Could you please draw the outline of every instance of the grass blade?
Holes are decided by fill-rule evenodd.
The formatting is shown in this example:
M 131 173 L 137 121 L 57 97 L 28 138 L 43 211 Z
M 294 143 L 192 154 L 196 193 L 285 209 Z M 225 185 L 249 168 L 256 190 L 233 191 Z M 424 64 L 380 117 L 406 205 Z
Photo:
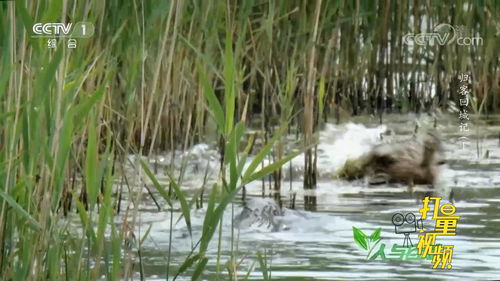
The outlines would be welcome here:
M 182 215 L 184 218 L 190 235 L 192 238 L 192 230 L 190 214 L 190 206 L 187 201 L 184 195 L 176 181 L 170 174 L 171 173 L 167 173 L 167 175 L 173 188 L 176 195 L 180 202 L 181 206 Z
M 140 162 L 141 166 L 150 180 L 152 181 L 153 185 L 164 199 L 165 199 L 170 207 L 172 207 L 172 203 L 170 197 L 165 189 L 158 181 L 152 172 L 149 167 L 143 160 L 144 159 L 140 159 Z
M 23 217 L 29 222 L 29 226 L 35 230 L 37 231 L 41 229 L 41 227 L 39 223 L 25 210 L 9 195 L 4 192 L 4 191 L 0 189 L 0 197 L 7 202 L 7 204 L 11 206 L 17 213 Z

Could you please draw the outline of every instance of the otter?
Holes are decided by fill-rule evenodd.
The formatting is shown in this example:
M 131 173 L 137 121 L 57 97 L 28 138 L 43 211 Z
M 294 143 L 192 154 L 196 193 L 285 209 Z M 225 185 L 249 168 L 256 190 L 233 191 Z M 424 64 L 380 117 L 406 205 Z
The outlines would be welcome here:
M 345 178 L 351 180 L 364 177 L 371 185 L 387 183 L 400 183 L 407 184 L 411 186 L 415 184 L 425 184 L 434 185 L 437 178 L 440 165 L 445 163 L 443 155 L 441 142 L 434 134 L 428 133 L 421 136 L 413 136 L 410 140 L 391 143 L 385 143 L 377 145 L 367 154 L 358 159 L 352 160 L 348 160 L 342 169 L 338 173 L 339 177 Z

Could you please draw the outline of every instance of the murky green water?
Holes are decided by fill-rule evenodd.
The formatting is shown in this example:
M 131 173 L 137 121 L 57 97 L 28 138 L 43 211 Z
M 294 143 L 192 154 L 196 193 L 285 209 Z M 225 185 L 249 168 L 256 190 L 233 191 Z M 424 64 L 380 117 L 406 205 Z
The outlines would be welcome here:
M 370 147 L 365 142 L 347 141 L 334 145 L 349 128 L 343 126 L 327 126 L 322 133 L 318 164 L 321 176 L 316 190 L 304 194 L 300 174 L 300 159 L 294 161 L 292 179 L 283 183 L 282 196 L 287 206 L 292 193 L 296 196 L 296 210 L 286 212 L 283 220 L 286 225 L 286 230 L 271 232 L 250 229 L 236 230 L 238 257 L 242 261 L 238 269 L 242 277 L 254 265 L 254 269 L 250 276 L 250 280 L 263 280 L 256 258 L 257 250 L 268 252 L 272 270 L 272 280 L 340 280 L 344 279 L 373 280 L 490 280 L 500 277 L 500 116 L 470 122 L 471 145 L 462 150 L 457 138 L 466 134 L 459 131 L 458 118 L 451 116 L 438 119 L 438 129 L 445 144 L 447 164 L 443 167 L 439 184 L 435 189 L 419 186 L 412 189 L 399 185 L 368 186 L 362 181 L 350 182 L 332 179 L 329 175 L 338 161 L 352 152 Z M 413 212 L 419 217 L 418 209 L 422 206 L 421 199 L 426 195 L 441 196 L 445 202 L 453 202 L 460 217 L 456 236 L 438 236 L 438 243 L 455 245 L 451 270 L 431 269 L 431 262 L 418 260 L 411 261 L 365 260 L 366 252 L 354 243 L 352 229 L 355 226 L 370 234 L 378 227 L 382 228 L 382 237 L 388 248 L 394 244 L 402 244 L 404 236 L 395 233 L 391 221 L 392 215 L 398 212 Z M 142 249 L 144 271 L 147 280 L 165 280 L 169 237 L 170 216 L 169 212 L 158 212 L 150 198 L 145 194 L 145 202 L 139 207 L 142 233 L 151 225 L 151 232 Z M 216 152 L 208 147 L 199 147 L 198 151 L 192 154 L 183 185 L 185 189 L 194 190 L 202 185 L 206 165 L 212 168 L 208 171 L 216 171 L 218 166 Z M 173 235 L 171 268 L 174 272 L 188 254 L 192 243 L 182 220 L 174 226 Z M 384 121 L 386 126 L 400 135 L 409 136 L 414 128 L 415 116 L 393 116 Z M 221 276 L 216 275 L 217 242 L 214 238 L 208 253 L 209 261 L 204 280 L 228 280 L 227 271 L 223 266 Z M 222 266 L 227 261 L 231 245 L 231 214 L 229 210 L 224 218 L 222 245 Z M 193 242 L 199 237 L 204 216 L 204 209 L 193 212 Z M 247 186 L 247 196 L 259 196 L 262 192 L 262 182 L 255 182 Z M 315 196 L 317 203 L 314 211 L 304 211 L 303 199 L 305 195 Z M 241 197 L 234 205 L 235 214 L 241 210 Z M 433 221 L 427 219 L 423 224 L 427 231 Z M 357 132 L 363 135 L 377 135 L 376 131 Z M 410 234 L 413 244 L 418 242 L 417 234 Z M 174 223 L 180 216 L 177 210 L 173 215 Z M 370 120 L 365 119 L 356 121 L 371 124 Z M 190 280 L 188 275 L 177 280 Z M 475 138 L 474 133 L 480 137 L 479 141 Z

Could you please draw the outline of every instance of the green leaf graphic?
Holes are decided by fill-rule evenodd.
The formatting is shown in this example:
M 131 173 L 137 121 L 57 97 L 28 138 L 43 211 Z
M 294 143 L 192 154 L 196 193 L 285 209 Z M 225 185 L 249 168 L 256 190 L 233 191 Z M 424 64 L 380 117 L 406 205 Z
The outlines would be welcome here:
M 353 234 L 355 242 L 362 248 L 366 250 L 368 250 L 368 237 L 359 229 L 353 226 Z
M 372 242 L 376 241 L 380 238 L 381 228 L 376 229 L 373 233 L 372 233 L 370 237 L 370 241 Z

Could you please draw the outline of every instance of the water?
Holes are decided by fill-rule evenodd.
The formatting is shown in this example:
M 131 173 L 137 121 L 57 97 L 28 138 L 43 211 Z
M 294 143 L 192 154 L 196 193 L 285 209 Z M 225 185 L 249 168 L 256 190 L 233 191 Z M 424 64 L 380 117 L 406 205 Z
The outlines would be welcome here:
M 493 279 L 500 275 L 500 149 L 498 135 L 500 131 L 500 118 L 492 116 L 490 120 L 477 120 L 471 123 L 471 133 L 480 134 L 481 142 L 471 138 L 472 145 L 464 150 L 460 150 L 458 121 L 453 117 L 439 118 L 438 128 L 444 142 L 448 164 L 442 168 L 440 179 L 435 189 L 424 186 L 417 186 L 412 189 L 399 185 L 367 186 L 363 180 L 351 182 L 331 178 L 332 174 L 346 159 L 359 156 L 369 150 L 371 145 L 377 143 L 380 134 L 388 128 L 395 131 L 398 136 L 409 137 L 415 126 L 415 116 L 390 116 L 381 127 L 366 118 L 352 121 L 366 124 L 351 124 L 336 126 L 327 124 L 321 132 L 318 153 L 319 180 L 317 189 L 306 193 L 302 190 L 301 171 L 303 160 L 300 156 L 292 162 L 291 174 L 287 165 L 284 172 L 287 179 L 282 185 L 282 197 L 287 207 L 290 203 L 291 194 L 296 194 L 295 210 L 287 210 L 282 220 L 285 227 L 276 232 L 250 228 L 235 232 L 238 261 L 242 260 L 238 268 L 240 278 L 253 268 L 249 280 L 263 280 L 256 257 L 257 250 L 266 251 L 271 264 L 273 280 L 331 280 L 348 279 L 371 280 L 480 280 Z M 381 226 L 387 255 L 393 243 L 402 244 L 404 236 L 395 233 L 391 221 L 392 215 L 398 212 L 413 212 L 419 217 L 418 209 L 422 206 L 421 199 L 426 195 L 441 196 L 445 202 L 451 202 L 456 206 L 459 219 L 456 236 L 438 236 L 438 242 L 455 245 L 451 270 L 441 270 L 431 269 L 431 261 L 370 261 L 365 259 L 366 252 L 354 243 L 352 229 L 353 225 L 369 234 Z M 144 270 L 147 280 L 165 280 L 167 254 L 169 245 L 170 213 L 157 210 L 149 196 L 144 195 L 144 203 L 140 205 L 140 223 L 142 234 L 151 225 L 151 231 L 142 248 Z M 206 172 L 208 184 L 214 181 L 219 164 L 217 153 L 210 145 L 198 145 L 183 154 L 177 153 L 177 165 L 181 166 L 182 158 L 189 159 L 182 187 L 192 193 L 201 186 Z M 189 253 L 192 243 L 200 237 L 204 214 L 204 208 L 192 212 L 193 239 L 190 238 L 183 220 L 176 223 L 181 214 L 176 210 L 173 215 L 174 225 L 171 263 L 174 272 Z M 224 265 L 220 277 L 216 276 L 217 233 L 207 253 L 209 262 L 204 275 L 204 280 L 229 280 Z M 221 265 L 226 264 L 231 247 L 231 206 L 224 216 Z M 247 196 L 260 196 L 262 192 L 261 181 L 247 185 Z M 304 211 L 304 195 L 316 196 L 317 204 L 314 211 Z M 161 171 L 161 164 L 170 163 L 170 155 L 163 155 L 155 161 Z M 241 195 L 233 205 L 235 215 L 241 211 Z M 420 124 L 432 123 L 431 117 L 418 118 Z M 423 226 L 429 230 L 433 221 L 427 219 Z M 417 234 L 411 234 L 414 245 L 418 242 Z M 182 276 L 176 280 L 190 280 L 188 275 Z

